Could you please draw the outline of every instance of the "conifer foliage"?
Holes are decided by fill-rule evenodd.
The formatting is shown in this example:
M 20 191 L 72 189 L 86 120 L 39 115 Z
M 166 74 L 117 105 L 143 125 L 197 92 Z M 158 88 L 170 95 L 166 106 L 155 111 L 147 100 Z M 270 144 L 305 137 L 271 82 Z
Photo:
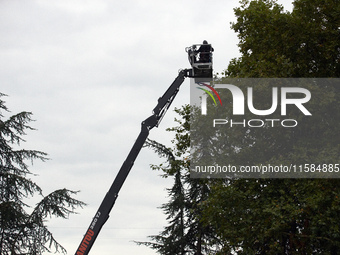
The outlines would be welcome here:
M 173 185 L 168 191 L 169 201 L 161 206 L 167 217 L 168 224 L 160 234 L 151 236 L 152 242 L 137 242 L 137 244 L 145 245 L 155 250 L 160 254 L 165 255 L 171 255 L 176 254 L 180 255 L 187 254 L 209 254 L 214 248 L 213 232 L 210 227 L 204 226 L 200 223 L 201 213 L 199 206 L 209 195 L 207 180 L 191 179 L 189 171 L 190 163 L 189 157 L 190 149 L 190 138 L 189 134 L 190 126 L 189 122 L 190 116 L 190 106 L 186 105 L 181 108 L 174 111 L 179 114 L 180 118 L 174 120 L 180 125 L 166 130 L 175 133 L 175 139 L 172 141 L 175 147 L 169 148 L 158 142 L 151 140 L 147 140 L 145 146 L 151 148 L 162 157 L 167 159 L 164 164 L 156 165 L 152 165 L 153 170 L 162 170 L 164 178 L 173 178 Z
M 32 173 L 29 169 L 29 165 L 35 160 L 47 161 L 47 154 L 43 152 L 35 150 L 18 149 L 25 140 L 23 138 L 27 130 L 34 130 L 29 124 L 32 120 L 32 113 L 28 112 L 22 112 L 5 119 L 5 113 L 10 113 L 2 99 L 6 96 L 0 92 L 0 254 L 5 255 L 34 254 L 38 255 L 48 251 L 52 251 L 66 253 L 64 247 L 56 241 L 46 225 L 46 219 L 53 216 L 58 217 L 65 218 L 77 208 L 85 205 L 84 203 L 71 197 L 77 193 L 77 192 L 66 189 L 60 189 L 53 192 L 46 196 L 43 195 L 42 190 L 30 177 Z M 41 201 L 35 205 L 31 206 L 25 203 L 26 199 L 37 195 L 42 196 Z

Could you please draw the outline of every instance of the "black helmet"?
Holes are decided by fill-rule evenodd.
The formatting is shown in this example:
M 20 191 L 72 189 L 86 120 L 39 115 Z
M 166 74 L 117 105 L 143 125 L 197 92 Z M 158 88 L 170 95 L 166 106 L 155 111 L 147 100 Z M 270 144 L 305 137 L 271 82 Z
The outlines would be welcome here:
M 207 44 L 209 43 L 205 40 L 204 39 L 203 44 Z

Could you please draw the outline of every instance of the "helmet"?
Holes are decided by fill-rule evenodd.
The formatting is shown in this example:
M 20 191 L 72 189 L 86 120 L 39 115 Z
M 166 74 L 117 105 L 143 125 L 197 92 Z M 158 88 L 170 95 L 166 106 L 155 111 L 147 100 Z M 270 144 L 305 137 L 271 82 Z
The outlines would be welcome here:
M 205 40 L 204 39 L 203 44 L 207 44 L 209 43 Z

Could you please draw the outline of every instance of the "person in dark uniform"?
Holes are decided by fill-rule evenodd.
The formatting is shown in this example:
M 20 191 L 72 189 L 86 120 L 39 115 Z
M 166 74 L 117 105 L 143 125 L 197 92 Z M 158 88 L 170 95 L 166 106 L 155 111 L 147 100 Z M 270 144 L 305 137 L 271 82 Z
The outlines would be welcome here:
M 205 40 L 204 40 L 202 45 L 200 47 L 196 52 L 199 53 L 199 62 L 210 62 L 210 52 L 213 52 L 214 50 L 210 44 Z

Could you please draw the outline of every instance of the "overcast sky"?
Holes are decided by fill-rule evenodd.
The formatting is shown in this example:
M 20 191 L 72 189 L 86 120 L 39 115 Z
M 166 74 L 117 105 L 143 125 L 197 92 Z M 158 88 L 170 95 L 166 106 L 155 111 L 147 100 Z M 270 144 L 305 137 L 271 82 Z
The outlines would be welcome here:
M 122 1 L 104 0 L 60 0 L 56 1 L 42 0 L 0 0 L 0 92 L 9 95 L 4 99 L 12 114 L 22 111 L 32 111 L 35 121 L 32 125 L 38 130 L 28 134 L 24 148 L 40 150 L 48 153 L 51 160 L 44 163 L 36 162 L 30 170 L 38 175 L 31 178 L 42 187 L 45 195 L 57 189 L 64 188 L 81 191 L 76 198 L 89 204 L 76 215 L 72 215 L 69 220 L 50 220 L 49 225 L 57 240 L 68 250 L 68 254 L 74 254 L 93 217 L 138 134 L 141 121 L 149 117 L 159 98 L 176 77 L 179 69 L 190 68 L 184 48 L 207 39 L 214 47 L 214 71 L 221 73 L 232 58 L 239 56 L 237 36 L 230 28 L 230 22 L 235 20 L 233 9 L 239 5 L 238 0 L 223 1 L 219 0 L 204 1 L 174 0 L 169 1 L 145 0 L 126 0 Z M 159 177 L 160 173 L 150 170 L 149 165 L 162 162 L 151 150 L 143 149 L 122 189 L 108 221 L 104 226 L 90 254 L 134 254 L 147 255 L 156 254 L 154 250 L 133 244 L 132 240 L 146 241 L 148 235 L 158 234 L 166 223 L 165 217 L 159 206 L 168 201 L 165 189 L 171 187 L 172 181 Z M 189 80 L 186 80 L 159 128 L 151 131 L 150 138 L 171 146 L 172 135 L 164 130 L 175 125 L 173 109 L 189 103 Z M 280 0 L 287 10 L 291 10 L 291 0 Z

